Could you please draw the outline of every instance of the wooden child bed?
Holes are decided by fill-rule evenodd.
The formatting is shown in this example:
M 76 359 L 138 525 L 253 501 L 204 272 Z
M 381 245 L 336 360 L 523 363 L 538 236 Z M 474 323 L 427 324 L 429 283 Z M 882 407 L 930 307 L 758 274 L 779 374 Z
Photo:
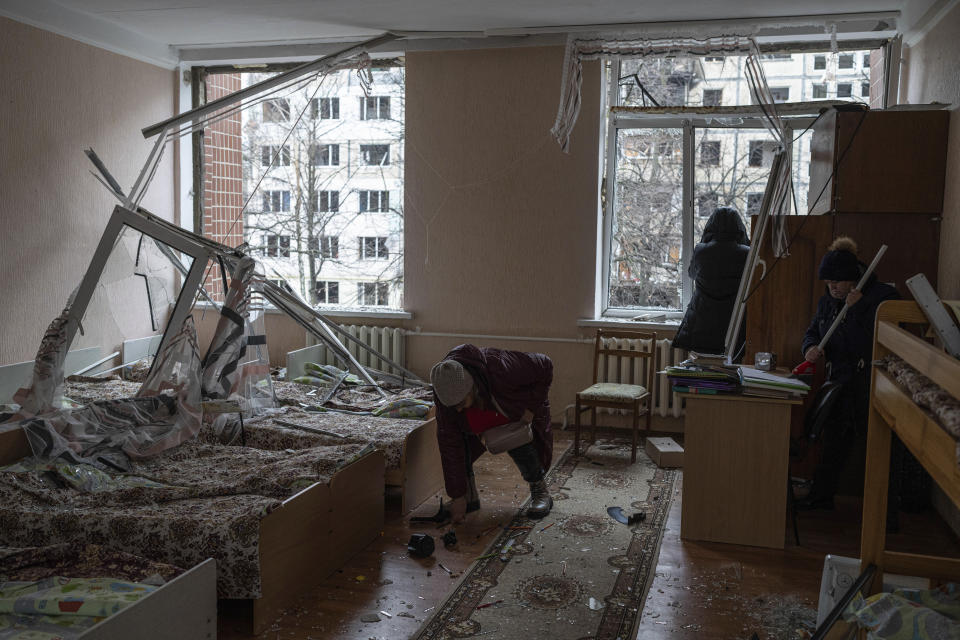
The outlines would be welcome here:
M 276 618 L 280 611 L 292 604 L 295 598 L 330 574 L 379 535 L 384 521 L 384 457 L 382 451 L 370 451 L 335 472 L 328 482 L 317 482 L 289 497 L 260 519 L 257 543 L 259 564 L 260 597 L 223 602 L 232 611 L 239 610 L 242 625 L 248 632 L 259 633 Z M 24 432 L 16 425 L 0 425 L 0 467 L 13 463 L 31 454 Z M 147 550 L 132 550 L 148 556 Z
M 879 366 L 874 366 L 872 374 L 861 541 L 861 566 L 876 565 L 875 577 L 866 590 L 870 594 L 880 591 L 884 572 L 949 581 L 960 580 L 960 559 L 886 551 L 885 523 L 888 494 L 888 476 L 892 434 L 896 434 L 954 504 L 960 506 L 960 467 L 958 457 L 958 437 L 936 421 L 928 411 L 921 407 L 890 373 Z M 875 361 L 890 356 L 897 356 L 918 373 L 928 378 L 956 399 L 960 399 L 960 361 L 923 340 L 899 327 L 899 323 L 929 325 L 928 320 L 917 304 L 911 301 L 890 301 L 882 303 L 877 312 L 873 357 Z

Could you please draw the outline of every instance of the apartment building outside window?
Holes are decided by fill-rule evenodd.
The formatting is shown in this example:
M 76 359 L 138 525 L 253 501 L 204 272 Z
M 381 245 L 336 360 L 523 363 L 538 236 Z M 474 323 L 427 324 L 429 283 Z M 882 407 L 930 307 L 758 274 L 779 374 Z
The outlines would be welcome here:
M 358 251 L 360 260 L 387 259 L 389 256 L 386 237 L 378 236 L 374 237 L 358 237 Z
M 364 96 L 360 98 L 360 118 L 363 120 L 390 119 L 390 96 Z
M 390 164 L 390 144 L 360 144 L 361 163 L 368 166 L 384 166 Z
M 358 304 L 361 306 L 381 306 L 389 304 L 389 283 L 385 282 L 363 282 L 357 284 L 357 292 Z
M 838 69 L 852 69 L 854 66 L 854 54 L 851 53 L 847 54 L 840 54 L 838 58 Z
M 315 166 L 338 166 L 340 163 L 340 144 L 315 144 L 310 147 L 310 163 Z
M 289 148 L 286 144 L 281 146 L 275 145 L 263 145 L 261 148 L 261 163 L 264 167 L 269 166 L 290 166 L 290 155 Z
M 273 212 L 286 212 L 290 211 L 290 192 L 286 190 L 271 190 L 262 192 L 262 211 L 266 213 Z
M 340 202 L 339 191 L 334 191 L 324 190 L 315 192 L 310 194 L 310 211 L 314 213 L 335 213 L 339 211 Z
M 315 281 L 314 291 L 317 303 L 326 304 L 339 304 L 339 281 Z
M 339 107 L 339 97 L 326 97 L 324 98 L 312 98 L 310 104 L 310 117 L 315 120 L 317 119 L 326 120 L 331 119 L 336 120 L 340 120 Z
M 267 100 L 261 103 L 263 121 L 271 123 L 282 123 L 290 120 L 290 106 L 289 101 L 283 98 L 274 98 L 276 99 Z
M 277 257 L 290 258 L 290 246 L 291 238 L 287 235 L 278 235 L 270 234 L 266 236 L 265 247 L 265 255 L 269 257 Z
M 358 191 L 359 203 L 359 212 L 387 212 L 390 210 L 389 191 L 371 190 Z
M 812 99 L 825 99 L 827 96 L 827 85 L 822 83 L 812 84 Z
M 852 93 L 852 85 L 849 83 L 837 83 L 837 98 L 847 98 L 851 97 Z
M 680 317 L 693 289 L 686 272 L 692 249 L 700 237 L 709 216 L 717 206 L 732 206 L 740 212 L 749 230 L 749 215 L 759 211 L 772 160 L 780 145 L 763 126 L 752 95 L 744 83 L 745 56 L 705 57 L 675 55 L 661 58 L 626 59 L 610 62 L 607 105 L 632 107 L 651 106 L 651 97 L 661 107 L 683 109 L 711 104 L 721 89 L 724 108 L 741 110 L 729 116 L 691 111 L 674 115 L 626 112 L 607 120 L 606 157 L 606 209 L 600 221 L 604 233 L 598 306 L 606 316 L 635 317 L 637 308 L 666 312 L 669 317 Z M 869 77 L 869 68 L 837 73 L 837 54 L 823 51 L 789 52 L 761 60 L 773 98 L 778 102 L 801 102 L 826 97 L 827 82 L 853 83 Z M 807 212 L 811 131 L 805 131 L 817 115 L 816 111 L 790 114 L 783 117 L 792 143 L 792 173 L 799 215 Z M 847 52 L 858 61 L 863 52 Z
M 705 89 L 703 92 L 703 106 L 721 106 L 722 104 L 723 89 Z

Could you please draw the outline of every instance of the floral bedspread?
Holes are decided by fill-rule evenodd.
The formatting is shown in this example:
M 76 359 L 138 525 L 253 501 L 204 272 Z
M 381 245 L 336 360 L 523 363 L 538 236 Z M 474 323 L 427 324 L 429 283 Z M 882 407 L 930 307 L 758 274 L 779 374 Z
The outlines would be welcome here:
M 190 567 L 211 556 L 217 559 L 219 598 L 258 598 L 261 594 L 258 541 L 260 520 L 287 497 L 316 482 L 327 482 L 337 469 L 365 452 L 365 444 L 352 443 L 271 450 L 209 443 L 213 435 L 202 431 L 199 438 L 135 465 L 129 474 L 112 474 L 87 466 L 61 462 L 32 464 L 26 461 L 0 470 L 0 544 L 13 547 L 87 543 L 101 545 L 164 563 Z

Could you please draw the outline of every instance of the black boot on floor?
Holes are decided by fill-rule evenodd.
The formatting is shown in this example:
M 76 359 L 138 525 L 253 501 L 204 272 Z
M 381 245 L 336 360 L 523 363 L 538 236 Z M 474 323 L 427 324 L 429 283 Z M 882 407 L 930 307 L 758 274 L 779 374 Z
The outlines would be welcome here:
M 534 519 L 541 519 L 550 513 L 553 505 L 545 480 L 542 479 L 538 481 L 530 483 L 531 499 L 530 504 L 527 510 L 527 517 Z

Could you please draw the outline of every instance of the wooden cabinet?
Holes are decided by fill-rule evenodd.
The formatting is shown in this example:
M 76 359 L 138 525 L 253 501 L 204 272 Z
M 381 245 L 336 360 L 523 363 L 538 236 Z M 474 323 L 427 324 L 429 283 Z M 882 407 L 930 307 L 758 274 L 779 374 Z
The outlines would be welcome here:
M 860 261 L 869 263 L 882 243 L 889 247 L 876 272 L 880 281 L 893 283 L 903 297 L 910 298 L 904 280 L 922 271 L 936 288 L 937 282 L 939 237 L 943 195 L 949 115 L 947 111 L 839 111 L 832 108 L 815 124 L 811 150 L 809 203 L 813 204 L 822 189 L 823 193 L 813 210 L 816 215 L 786 217 L 787 237 L 792 239 L 789 254 L 778 260 L 773 257 L 769 239 L 765 236 L 759 255 L 764 264 L 758 264 L 746 310 L 746 347 L 743 361 L 751 364 L 757 351 L 775 352 L 783 366 L 791 367 L 800 362 L 801 341 L 825 286 L 817 277 L 818 265 L 830 242 L 839 235 L 848 235 L 858 243 Z M 758 286 L 764 265 L 768 274 Z
M 809 202 L 815 215 L 830 212 L 899 213 L 927 213 L 939 215 L 942 209 L 945 176 L 946 144 L 950 113 L 944 110 L 908 111 L 875 111 L 830 109 L 814 124 L 811 151 Z
M 768 240 L 761 246 L 759 256 L 763 264 L 758 263 L 754 276 L 754 291 L 747 303 L 746 318 L 746 346 L 744 362 L 752 363 L 756 352 L 767 351 L 777 354 L 781 365 L 789 368 L 799 363 L 802 338 L 814 314 L 818 300 L 825 291 L 824 283 L 817 278 L 819 263 L 832 239 L 840 235 L 848 235 L 858 243 L 860 260 L 868 264 L 883 243 L 889 248 L 875 271 L 879 279 L 894 285 L 904 298 L 911 297 L 904 280 L 918 273 L 924 273 L 936 288 L 937 282 L 939 231 L 939 217 L 924 213 L 875 214 L 871 213 L 832 213 L 818 216 L 791 216 L 786 219 L 788 236 L 794 239 L 789 254 L 778 261 L 773 255 Z M 764 268 L 767 276 L 757 285 Z

